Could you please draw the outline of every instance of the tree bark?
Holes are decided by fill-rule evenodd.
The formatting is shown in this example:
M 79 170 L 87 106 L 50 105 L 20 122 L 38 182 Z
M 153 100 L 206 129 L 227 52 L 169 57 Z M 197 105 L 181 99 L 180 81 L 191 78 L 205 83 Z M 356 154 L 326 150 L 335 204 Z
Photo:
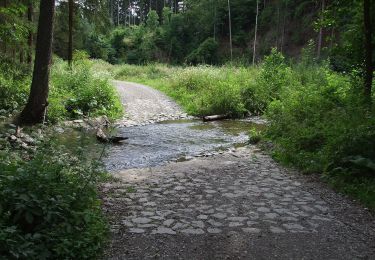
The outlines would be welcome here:
M 364 0 L 364 18 L 365 40 L 365 71 L 364 92 L 365 97 L 371 104 L 372 78 L 373 80 L 372 49 L 372 36 L 371 17 L 370 12 L 371 14 L 371 0 Z
M 18 118 L 18 123 L 22 125 L 29 124 L 34 124 L 43 122 L 46 109 L 48 105 L 49 80 L 50 64 L 52 53 L 53 23 L 55 8 L 55 0 L 40 0 L 40 13 L 39 17 L 36 47 L 35 59 L 32 83 L 28 102 Z
M 32 56 L 33 38 L 33 31 L 34 30 L 30 29 L 28 35 L 28 43 L 27 58 L 27 62 L 31 68 L 32 65 Z M 28 3 L 28 10 L 27 14 L 28 16 L 28 20 L 30 24 L 33 22 L 33 4 L 32 0 L 29 0 Z
M 233 53 L 232 38 L 232 32 L 231 17 L 231 13 L 230 0 L 228 0 L 228 8 L 229 24 L 229 29 L 230 45 L 230 50 L 231 62 L 233 59 Z
M 320 59 L 322 46 L 323 36 L 323 28 L 321 24 L 319 31 L 318 41 L 317 54 L 317 59 Z M 321 18 L 323 18 L 323 13 L 325 9 L 325 0 L 322 0 Z
M 73 0 L 69 0 L 69 34 L 68 51 L 68 59 L 69 67 L 73 66 L 72 65 L 73 57 L 73 22 L 74 8 L 74 4 Z
M 257 0 L 256 5 L 256 16 L 255 27 L 255 31 L 253 47 L 253 58 L 252 62 L 253 66 L 255 65 L 256 55 L 256 47 L 257 37 L 258 21 L 259 5 L 259 0 Z

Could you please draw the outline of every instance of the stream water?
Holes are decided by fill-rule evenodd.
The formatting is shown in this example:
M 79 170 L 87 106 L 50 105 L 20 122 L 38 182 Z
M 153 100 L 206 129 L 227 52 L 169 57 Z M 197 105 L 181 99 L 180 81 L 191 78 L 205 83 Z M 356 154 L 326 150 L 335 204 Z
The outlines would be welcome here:
M 251 128 L 262 128 L 263 126 L 250 121 L 232 120 L 209 122 L 204 122 L 196 120 L 179 120 L 175 121 L 167 121 L 155 124 L 117 129 L 116 135 L 125 136 L 130 138 L 126 142 L 120 145 L 112 145 L 108 147 L 104 163 L 108 171 L 117 171 L 125 169 L 151 167 L 163 164 L 168 161 L 180 161 L 187 160 L 195 156 L 208 156 L 213 153 L 233 147 L 244 145 L 248 142 L 248 133 Z

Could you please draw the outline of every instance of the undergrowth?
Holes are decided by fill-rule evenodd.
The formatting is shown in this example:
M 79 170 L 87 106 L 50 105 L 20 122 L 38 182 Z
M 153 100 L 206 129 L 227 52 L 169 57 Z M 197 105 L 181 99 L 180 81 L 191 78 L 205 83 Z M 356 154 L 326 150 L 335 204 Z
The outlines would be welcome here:
M 86 154 L 84 148 L 78 148 L 72 151 L 72 144 L 67 148 L 45 138 L 42 145 L 36 151 L 27 153 L 3 147 L 0 153 L 0 255 L 6 259 L 91 259 L 98 256 L 106 243 L 107 231 L 107 224 L 102 214 L 97 193 L 97 184 L 106 177 L 95 162 L 86 159 Z
M 52 123 L 59 121 L 84 117 L 93 117 L 102 115 L 106 115 L 111 118 L 119 118 L 122 114 L 123 108 L 116 91 L 110 81 L 110 74 L 95 71 L 92 67 L 94 63 L 84 56 L 77 53 L 71 70 L 65 61 L 55 57 L 52 65 L 49 96 L 49 103 L 47 117 L 48 121 Z M 16 116 L 27 102 L 31 80 L 30 70 L 25 66 L 19 64 L 15 65 L 10 61 L 0 58 L 0 114 L 7 116 Z

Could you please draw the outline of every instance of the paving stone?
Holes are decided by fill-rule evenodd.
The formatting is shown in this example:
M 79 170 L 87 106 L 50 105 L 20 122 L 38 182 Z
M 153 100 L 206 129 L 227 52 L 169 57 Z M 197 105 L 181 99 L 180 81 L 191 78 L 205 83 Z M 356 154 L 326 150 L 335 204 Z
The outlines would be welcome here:
M 181 233 L 189 234 L 200 235 L 198 234 L 203 234 L 205 233 L 203 229 L 197 228 L 199 229 L 194 229 L 191 228 L 187 229 L 181 230 Z
M 265 216 L 265 218 L 270 219 L 274 219 L 278 217 L 279 215 L 275 213 L 266 213 Z
M 240 222 L 244 221 L 248 219 L 248 217 L 231 217 L 227 218 L 227 220 L 236 222 Z
M 302 230 L 306 229 L 301 225 L 296 223 L 285 223 L 287 224 L 283 224 L 283 228 L 284 227 L 289 230 Z
M 270 212 L 270 209 L 265 207 L 260 207 L 256 210 L 263 213 L 267 213 Z
M 127 231 L 130 233 L 140 234 L 145 232 L 145 230 L 140 228 L 131 228 Z
M 243 226 L 244 224 L 240 222 L 230 222 L 228 226 L 230 227 L 234 227 Z
M 217 228 L 208 228 L 207 231 L 208 233 L 213 234 L 217 234 L 222 232 L 222 230 Z
M 164 226 L 168 226 L 168 227 L 174 223 L 176 221 L 173 219 L 167 219 L 169 220 L 165 220 L 163 223 Z
M 203 221 L 192 221 L 192 225 L 199 228 L 204 228 L 204 226 L 205 226 Z
M 153 233 L 151 234 L 165 234 L 172 235 L 176 234 L 176 232 L 170 228 L 163 227 L 159 227 L 151 232 Z
M 197 219 L 206 220 L 208 219 L 208 216 L 206 215 L 199 215 L 198 214 Z
M 210 219 L 211 220 L 206 221 L 213 226 L 218 227 L 224 226 L 223 225 L 223 224 L 214 220 Z
M 285 233 L 285 230 L 282 229 L 278 227 L 272 226 L 270 228 L 271 233 L 275 233 L 276 234 L 281 233 Z
M 134 218 L 133 217 L 132 222 L 140 224 L 146 224 L 151 222 L 152 220 L 148 218 L 138 217 L 140 218 Z
M 222 219 L 226 218 L 227 215 L 223 213 L 215 213 L 217 214 L 213 214 L 212 216 L 218 219 Z

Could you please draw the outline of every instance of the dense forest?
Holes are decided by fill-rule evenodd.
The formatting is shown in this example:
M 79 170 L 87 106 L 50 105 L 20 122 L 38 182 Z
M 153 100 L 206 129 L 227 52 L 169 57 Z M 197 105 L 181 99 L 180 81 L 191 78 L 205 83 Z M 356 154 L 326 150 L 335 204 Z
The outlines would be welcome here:
M 27 259 L 82 259 L 98 257 L 105 247 L 108 234 L 108 224 L 100 205 L 98 187 L 109 178 L 98 164 L 104 153 L 89 155 L 84 152 L 96 145 L 84 138 L 68 139 L 70 143 L 62 145 L 60 135 L 73 125 L 103 117 L 106 122 L 119 120 L 125 112 L 118 93 L 112 84 L 113 80 L 131 81 L 148 85 L 165 93 L 179 104 L 188 114 L 199 118 L 211 115 L 217 115 L 232 119 L 260 117 L 268 123 L 261 129 L 247 129 L 251 144 L 255 144 L 281 164 L 295 168 L 304 173 L 315 174 L 336 190 L 358 200 L 371 210 L 375 210 L 375 98 L 373 81 L 375 61 L 375 3 L 370 0 L 295 0 L 65 0 L 0 0 L 0 257 Z

